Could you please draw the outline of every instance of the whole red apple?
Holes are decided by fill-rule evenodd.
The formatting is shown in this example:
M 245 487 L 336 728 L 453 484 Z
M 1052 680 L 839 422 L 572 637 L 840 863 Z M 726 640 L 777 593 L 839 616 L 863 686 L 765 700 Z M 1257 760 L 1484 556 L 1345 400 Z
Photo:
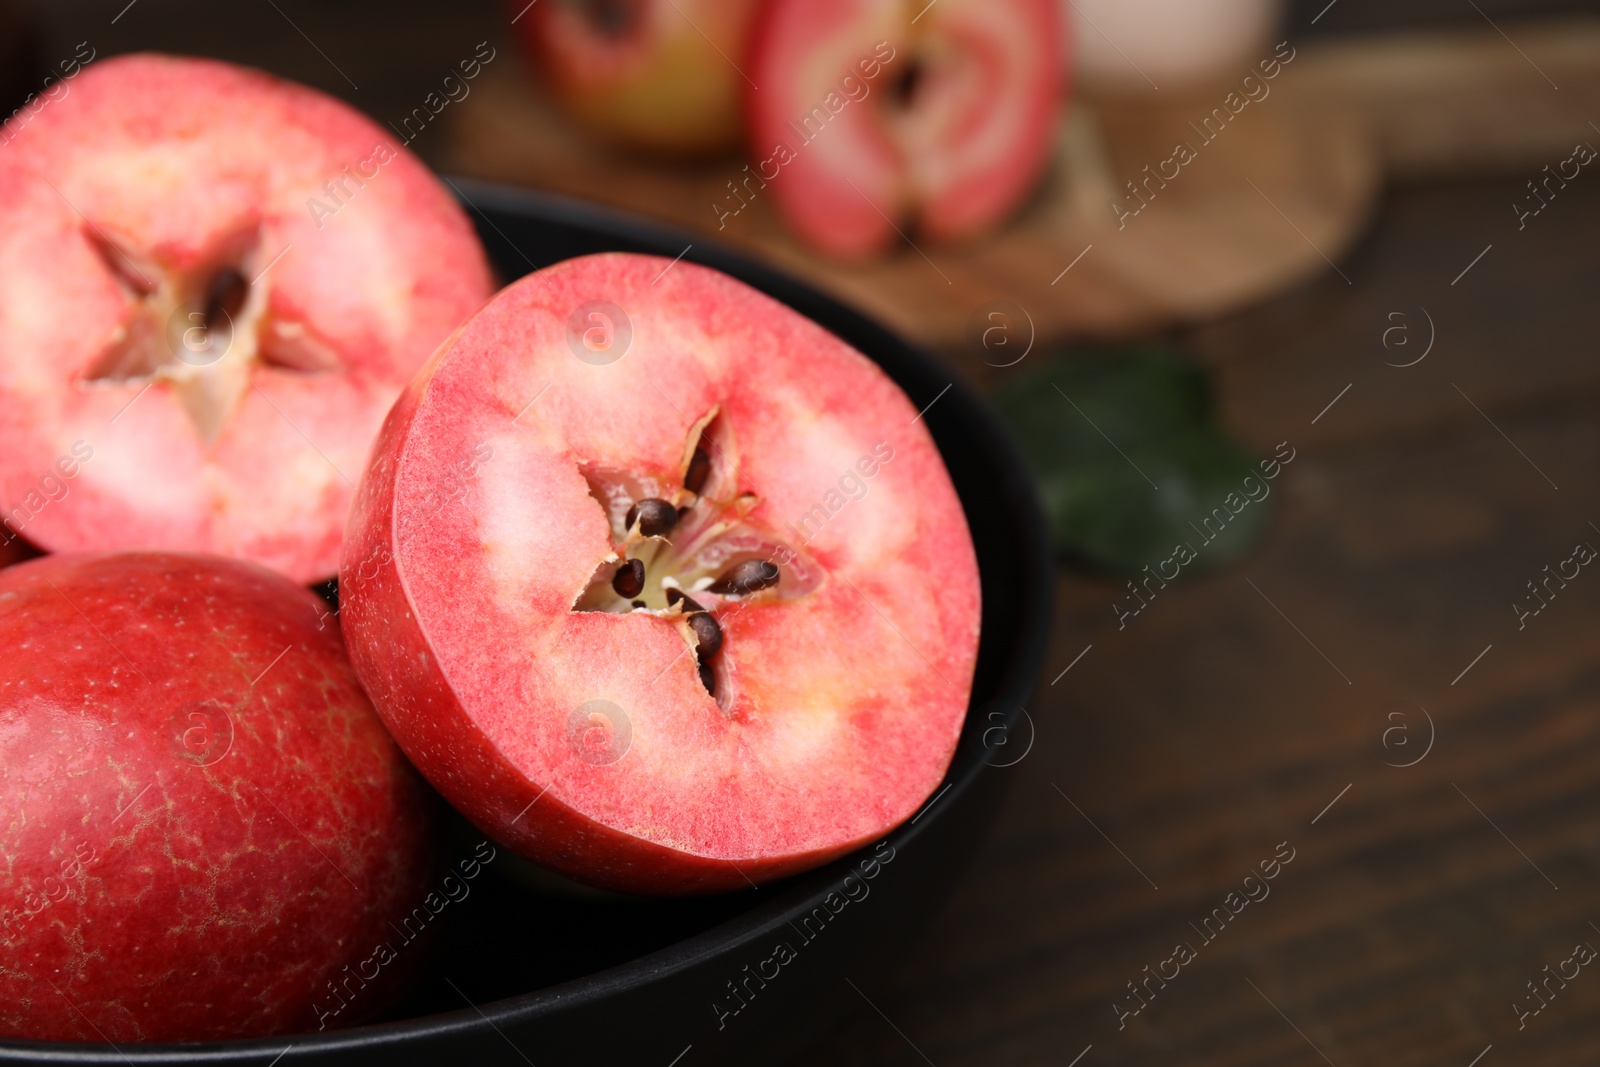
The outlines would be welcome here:
M 863 845 L 912 815 L 945 775 L 967 710 L 978 641 L 980 583 L 961 503 L 917 409 L 876 365 L 804 317 L 717 271 L 652 257 L 611 253 L 570 260 L 512 284 L 467 323 L 409 386 L 386 423 L 351 515 L 341 575 L 342 621 L 354 665 L 391 731 L 425 776 L 479 827 L 534 861 L 599 886 L 651 894 L 736 889 L 806 869 Z
M 760 90 L 746 90 L 747 129 L 759 187 L 749 192 L 770 195 L 795 232 L 820 249 L 841 256 L 861 256 L 886 249 L 908 230 L 935 240 L 956 240 L 981 234 L 1008 215 L 1032 189 L 1049 158 L 1064 90 L 1065 62 L 1057 0 L 942 0 L 924 5 L 891 0 L 774 0 L 765 7 L 752 36 L 750 75 Z
M 618 143 L 666 153 L 695 154 L 733 147 L 741 136 L 739 106 L 748 33 L 760 0 L 547 0 L 529 5 L 526 0 L 508 0 L 515 22 L 545 84 L 562 107 L 587 127 Z
M 0 522 L 51 551 L 151 548 L 217 552 L 261 562 L 306 583 L 333 575 L 351 494 L 383 416 L 420 362 L 490 293 L 489 271 L 473 230 L 444 187 L 385 130 L 323 94 L 223 63 L 139 54 L 92 64 L 6 126 L 0 156 Z
M 47 557 L 0 571 L 0 818 L 0 945 L 0 1035 L 87 1042 L 175 1041 L 266 1035 L 354 1021 L 384 1008 L 414 960 L 371 964 L 376 943 L 405 946 L 392 927 L 425 900 L 432 853 L 430 799 L 370 708 L 332 627 L 319 628 L 319 603 L 311 593 L 256 565 L 216 557 L 134 553 Z

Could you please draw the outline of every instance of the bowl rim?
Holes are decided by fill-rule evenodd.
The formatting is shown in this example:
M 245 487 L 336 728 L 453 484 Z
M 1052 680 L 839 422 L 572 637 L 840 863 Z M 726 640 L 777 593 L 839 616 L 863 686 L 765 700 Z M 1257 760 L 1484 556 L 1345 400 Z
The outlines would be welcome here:
M 691 970 L 702 961 L 748 947 L 800 913 L 809 912 L 872 845 L 778 883 L 782 891 L 698 933 L 588 975 L 465 1008 L 326 1031 L 197 1042 L 106 1045 L 0 1038 L 0 1061 L 89 1064 L 247 1063 L 275 1057 L 292 1049 L 303 1054 L 372 1051 L 416 1040 L 477 1032 L 485 1023 L 494 1027 L 523 1025 Z M 515 250 L 490 214 L 497 211 L 586 230 L 623 246 L 654 245 L 664 251 L 682 247 L 679 257 L 720 271 L 768 295 L 839 336 L 841 322 L 852 336 L 844 338 L 906 390 L 905 375 L 950 379 L 943 392 L 927 398 L 928 427 L 943 457 L 947 446 L 934 428 L 958 408 L 963 435 L 981 434 L 983 447 L 996 455 L 994 476 L 1022 520 L 1014 531 L 1022 549 L 1021 573 L 1053 574 L 1053 558 L 1045 518 L 1020 450 L 995 416 L 953 369 L 860 310 L 750 255 L 700 234 L 576 198 L 461 176 L 440 175 L 466 209 L 486 221 Z M 911 819 L 888 831 L 881 839 L 897 850 L 915 842 L 936 821 L 922 816 L 961 799 L 991 766 L 967 740 L 980 706 L 1002 714 L 1005 731 L 1015 727 L 1044 663 L 1053 617 L 1053 583 L 1045 581 L 1018 589 L 1021 606 L 1012 640 L 999 654 L 994 695 L 980 702 L 975 691 L 963 724 L 963 732 L 942 784 Z M 892 352 L 894 370 L 878 357 Z M 930 414 L 935 401 L 944 407 L 938 417 Z M 980 631 L 979 663 L 984 652 Z

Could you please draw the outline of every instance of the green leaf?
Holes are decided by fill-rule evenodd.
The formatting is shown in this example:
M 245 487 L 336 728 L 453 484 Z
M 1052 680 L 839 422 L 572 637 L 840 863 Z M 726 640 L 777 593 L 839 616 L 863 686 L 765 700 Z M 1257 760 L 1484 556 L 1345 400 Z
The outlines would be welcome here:
M 1130 577 L 1173 558 L 1180 543 L 1189 546 L 1194 558 L 1181 568 L 1185 575 L 1221 569 L 1249 553 L 1262 539 L 1270 517 L 1272 485 L 1254 460 L 1214 423 L 1209 377 L 1200 366 L 1168 347 L 1142 346 L 1117 349 L 1089 348 L 1073 350 L 996 391 L 993 402 L 1021 444 L 1038 483 L 1059 552 L 1094 567 Z

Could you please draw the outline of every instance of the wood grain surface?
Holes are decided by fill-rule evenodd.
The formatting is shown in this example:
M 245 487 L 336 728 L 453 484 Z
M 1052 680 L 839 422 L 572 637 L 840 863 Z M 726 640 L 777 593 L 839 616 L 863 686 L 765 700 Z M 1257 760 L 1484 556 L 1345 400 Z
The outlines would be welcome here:
M 1600 283 L 1600 179 L 1573 184 L 1520 233 L 1507 206 L 1524 179 L 1413 188 L 1389 198 L 1367 243 L 1318 281 L 1184 337 L 1217 367 L 1228 425 L 1264 454 L 1287 440 L 1297 455 L 1275 483 L 1279 514 L 1262 552 L 1232 572 L 1164 589 L 1120 631 L 1109 604 L 1128 595 L 1114 582 L 1063 572 L 1054 653 L 1030 712 L 1038 731 L 992 839 L 942 918 L 916 951 L 862 986 L 857 1019 L 799 1059 L 808 1065 L 1194 1065 L 1429 1064 L 1496 1065 L 1594 1063 L 1600 1056 L 1600 975 L 1585 967 L 1521 1027 L 1513 1005 L 1535 1006 L 1526 982 L 1544 980 L 1583 941 L 1600 948 L 1600 580 L 1588 566 L 1521 628 L 1512 606 L 1582 541 L 1600 548 L 1597 316 L 1593 296 Z M 1194 928 L 1285 841 L 1295 857 L 1210 943 Z M 1138 1006 L 1128 990 L 1183 942 L 1196 956 L 1120 1030 L 1118 1009 Z

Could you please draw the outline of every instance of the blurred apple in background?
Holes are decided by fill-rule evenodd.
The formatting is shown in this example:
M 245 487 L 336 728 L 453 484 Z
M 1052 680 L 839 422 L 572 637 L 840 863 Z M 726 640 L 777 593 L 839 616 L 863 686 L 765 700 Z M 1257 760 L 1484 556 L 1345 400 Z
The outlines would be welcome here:
M 999 224 L 1032 190 L 1049 157 L 1065 89 L 1066 61 L 1057 0 L 948 0 L 924 6 L 893 0 L 775 0 L 765 5 L 752 38 L 749 72 L 757 88 L 746 88 L 747 128 L 755 169 L 789 226 L 808 243 L 837 256 L 854 257 L 885 251 L 907 230 L 935 241 L 971 238 Z
M 564 109 L 588 128 L 620 144 L 667 154 L 702 154 L 732 148 L 740 141 L 739 101 L 744 82 L 742 68 L 748 31 L 759 0 L 541 0 L 525 7 L 527 0 L 510 0 L 514 27 L 533 56 L 541 78 Z
M 1281 0 L 1059 0 L 1076 58 L 1079 81 L 1086 87 L 1114 92 L 1147 92 L 1158 88 L 1177 88 L 1227 76 L 1238 66 L 1240 75 L 1247 73 L 1257 51 L 1281 22 Z

